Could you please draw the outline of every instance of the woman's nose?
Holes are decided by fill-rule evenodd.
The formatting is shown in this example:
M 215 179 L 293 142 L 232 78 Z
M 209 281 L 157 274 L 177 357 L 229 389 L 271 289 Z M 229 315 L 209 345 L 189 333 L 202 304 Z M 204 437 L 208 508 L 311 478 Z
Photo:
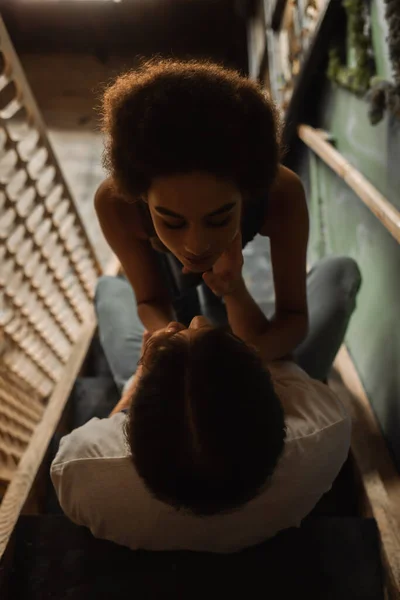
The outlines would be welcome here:
M 211 245 L 206 232 L 192 229 L 194 230 L 189 230 L 187 235 L 184 241 L 184 250 L 189 256 L 198 257 L 205 255 L 211 249 Z

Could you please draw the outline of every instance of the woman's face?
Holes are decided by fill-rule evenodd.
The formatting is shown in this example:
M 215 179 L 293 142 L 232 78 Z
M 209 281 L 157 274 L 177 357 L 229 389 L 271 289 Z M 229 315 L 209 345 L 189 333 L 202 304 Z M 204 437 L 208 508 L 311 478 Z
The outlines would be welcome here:
M 154 180 L 147 197 L 150 212 L 157 235 L 164 245 L 192 272 L 203 272 L 209 270 L 219 257 L 232 241 L 240 229 L 242 198 L 240 191 L 233 183 L 215 177 L 206 173 L 195 173 L 162 177 Z

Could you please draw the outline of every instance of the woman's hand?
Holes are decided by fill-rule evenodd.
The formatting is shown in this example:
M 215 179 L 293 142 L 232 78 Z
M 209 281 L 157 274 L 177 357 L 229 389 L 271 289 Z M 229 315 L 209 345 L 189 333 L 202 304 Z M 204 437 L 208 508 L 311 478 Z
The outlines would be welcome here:
M 215 295 L 222 297 L 233 294 L 243 283 L 242 274 L 243 263 L 242 244 L 242 239 L 240 231 L 230 245 L 222 254 L 213 266 L 211 270 L 203 273 L 203 279 L 207 286 L 212 290 Z

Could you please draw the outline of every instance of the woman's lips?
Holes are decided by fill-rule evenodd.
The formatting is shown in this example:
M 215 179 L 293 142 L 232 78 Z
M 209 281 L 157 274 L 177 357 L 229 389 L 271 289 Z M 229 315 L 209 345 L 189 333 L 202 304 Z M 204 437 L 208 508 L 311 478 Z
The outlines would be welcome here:
M 211 255 L 205 255 L 207 256 L 196 257 L 192 257 L 184 256 L 185 259 L 189 262 L 193 264 L 197 264 L 201 263 L 201 264 L 205 262 L 211 258 Z
M 212 257 L 213 256 L 209 255 L 208 256 L 197 258 L 190 258 L 186 256 L 183 257 L 187 267 L 190 268 L 196 268 L 196 270 L 207 270 L 213 263 Z

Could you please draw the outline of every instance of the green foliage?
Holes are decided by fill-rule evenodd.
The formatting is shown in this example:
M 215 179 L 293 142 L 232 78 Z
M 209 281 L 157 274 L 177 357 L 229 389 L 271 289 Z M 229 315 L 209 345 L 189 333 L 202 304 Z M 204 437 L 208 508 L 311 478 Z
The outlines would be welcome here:
M 385 0 L 386 6 L 386 10 L 385 14 L 388 24 L 389 33 L 388 38 L 389 53 L 392 64 L 394 80 L 398 88 L 400 88 L 400 4 L 399 0 Z
M 327 75 L 329 79 L 357 94 L 364 95 L 369 88 L 371 78 L 374 74 L 374 65 L 370 32 L 366 17 L 366 8 L 364 0 L 342 0 L 343 7 L 345 8 L 347 17 L 347 47 L 348 53 L 353 53 L 352 65 L 342 64 L 338 48 L 332 48 L 329 54 L 329 61 Z
M 385 0 L 386 6 L 385 16 L 387 20 L 389 34 L 387 39 L 388 43 L 389 55 L 392 63 L 393 77 L 394 82 L 386 81 L 378 78 L 374 78 L 371 83 L 371 88 L 368 94 L 368 100 L 370 104 L 369 113 L 370 122 L 374 125 L 382 120 L 386 110 L 400 119 L 400 0 Z

